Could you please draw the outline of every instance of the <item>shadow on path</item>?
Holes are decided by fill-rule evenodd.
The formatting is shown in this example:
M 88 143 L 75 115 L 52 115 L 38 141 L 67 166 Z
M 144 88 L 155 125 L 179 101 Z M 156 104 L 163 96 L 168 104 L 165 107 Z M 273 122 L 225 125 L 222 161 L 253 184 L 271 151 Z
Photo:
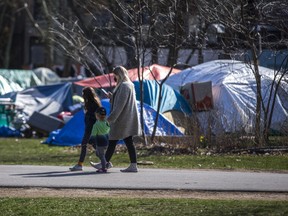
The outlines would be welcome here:
M 76 176 L 91 175 L 108 174 L 110 173 L 98 173 L 94 171 L 87 172 L 79 171 L 72 172 L 70 171 L 57 171 L 53 172 L 53 171 L 51 172 L 29 173 L 15 174 L 11 174 L 11 176 L 23 176 L 23 178 L 31 178 L 48 177 L 65 177 Z

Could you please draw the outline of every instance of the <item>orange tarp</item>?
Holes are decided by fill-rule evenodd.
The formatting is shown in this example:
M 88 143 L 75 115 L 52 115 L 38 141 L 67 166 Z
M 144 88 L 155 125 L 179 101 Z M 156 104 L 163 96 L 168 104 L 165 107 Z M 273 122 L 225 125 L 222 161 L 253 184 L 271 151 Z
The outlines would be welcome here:
M 74 83 L 81 86 L 90 86 L 94 88 L 106 88 L 115 86 L 116 84 L 114 81 L 114 76 L 111 72 L 110 74 L 106 74 L 99 76 L 94 77 L 75 82 Z M 168 74 L 171 68 L 169 67 L 154 64 L 150 66 L 146 66 L 140 69 L 140 78 L 142 78 L 142 70 L 143 72 L 143 79 L 150 80 L 161 80 L 165 78 Z M 138 77 L 138 70 L 139 69 L 136 68 L 128 70 L 130 81 L 135 81 L 139 80 Z M 179 72 L 181 71 L 178 69 L 173 69 L 170 75 L 170 76 Z

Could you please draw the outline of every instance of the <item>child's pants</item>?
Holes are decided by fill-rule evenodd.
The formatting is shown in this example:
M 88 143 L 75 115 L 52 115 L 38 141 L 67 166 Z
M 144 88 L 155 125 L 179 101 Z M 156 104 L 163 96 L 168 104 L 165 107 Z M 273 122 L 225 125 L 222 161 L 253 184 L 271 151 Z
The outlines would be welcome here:
M 100 161 L 101 161 L 102 169 L 106 169 L 106 162 L 107 164 L 106 160 L 105 155 L 107 148 L 107 146 L 96 146 L 96 156 L 99 157 Z

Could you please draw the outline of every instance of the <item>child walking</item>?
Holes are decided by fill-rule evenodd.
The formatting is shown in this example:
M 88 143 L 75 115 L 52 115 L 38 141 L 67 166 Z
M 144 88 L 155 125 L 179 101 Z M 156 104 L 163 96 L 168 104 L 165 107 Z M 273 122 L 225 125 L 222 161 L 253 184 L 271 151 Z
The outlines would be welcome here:
M 95 139 L 95 146 L 96 156 L 100 159 L 102 167 L 95 172 L 101 173 L 105 173 L 107 172 L 105 155 L 109 142 L 108 135 L 110 130 L 110 126 L 106 119 L 106 109 L 103 107 L 101 107 L 97 109 L 96 114 L 96 118 L 97 120 L 93 127 L 92 131 L 92 135 Z

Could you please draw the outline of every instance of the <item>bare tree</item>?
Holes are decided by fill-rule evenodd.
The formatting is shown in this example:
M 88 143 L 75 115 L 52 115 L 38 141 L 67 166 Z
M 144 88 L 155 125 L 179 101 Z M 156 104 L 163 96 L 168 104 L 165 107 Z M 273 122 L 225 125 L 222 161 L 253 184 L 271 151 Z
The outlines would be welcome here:
M 169 52 L 167 60 L 172 72 L 173 66 L 177 63 L 178 51 L 183 45 L 186 39 L 185 28 L 185 14 L 187 14 L 188 6 L 179 0 L 172 0 L 154 1 L 150 0 L 140 1 L 126 1 L 122 0 L 110 1 L 84 1 L 73 0 L 69 4 L 72 13 L 71 20 L 62 14 L 51 14 L 51 17 L 54 22 L 54 27 L 50 29 L 54 36 L 52 39 L 58 48 L 61 48 L 64 53 L 82 64 L 92 72 L 94 68 L 101 73 L 109 71 L 115 63 L 106 51 L 108 46 L 118 50 L 122 46 L 125 50 L 127 61 L 125 66 L 128 68 L 138 68 L 138 75 L 140 84 L 141 100 L 141 117 L 143 114 L 143 72 L 141 68 L 150 63 L 157 63 L 160 51 L 163 47 L 168 48 Z M 157 124 L 157 117 L 153 132 L 152 141 L 155 135 Z M 161 82 L 157 82 L 162 89 L 165 79 Z M 161 92 L 160 90 L 158 104 L 161 104 Z M 141 120 L 143 126 L 144 122 L 142 117 Z M 188 4 L 188 0 L 183 2 Z M 159 116 L 159 108 L 157 112 Z
M 13 0 L 11 1 L 5 0 L 0 2 L 0 33 L 1 31 L 0 38 L 0 63 L 1 67 L 5 68 L 9 68 L 11 59 L 11 53 L 12 41 L 15 29 L 16 16 L 18 15 L 21 10 L 21 4 L 17 1 Z
M 33 15 L 32 9 L 32 5 L 28 4 L 32 1 L 22 0 L 16 0 L 8 1 L 4 0 L 0 2 L 0 38 L 2 43 L 0 43 L 0 63 L 4 68 L 15 67 L 15 62 L 13 66 L 13 61 L 18 63 L 15 56 L 23 57 L 24 51 L 22 53 L 20 48 L 17 52 L 13 51 L 13 46 L 11 45 L 17 43 L 17 37 L 15 37 L 15 30 L 19 32 L 23 31 L 24 28 L 27 28 L 27 26 L 24 27 L 23 24 L 31 23 L 31 27 L 35 29 L 38 37 L 41 42 L 46 45 L 45 50 L 45 55 L 46 59 L 44 63 L 45 66 L 50 67 L 53 61 L 53 52 L 52 47 L 47 39 L 50 36 L 47 30 L 49 26 L 49 22 L 43 22 L 46 24 L 44 26 L 40 26 L 40 25 Z M 46 16 L 45 21 L 50 21 L 47 18 L 47 9 L 45 0 L 41 0 L 43 7 L 43 12 Z M 27 18 L 28 22 L 23 21 Z M 22 26 L 19 27 L 20 22 Z
M 288 2 L 284 1 L 250 0 L 214 0 L 212 1 L 204 0 L 197 3 L 200 12 L 207 21 L 209 23 L 218 23 L 224 25 L 226 29 L 226 37 L 222 41 L 223 50 L 231 54 L 236 53 L 246 55 L 246 59 L 252 70 L 256 81 L 256 107 L 255 130 L 255 141 L 257 145 L 265 144 L 268 137 L 267 133 L 271 123 L 271 119 L 273 115 L 273 107 L 264 103 L 263 96 L 261 91 L 262 87 L 261 73 L 259 70 L 259 60 L 263 47 L 272 50 L 276 49 L 282 41 L 279 39 L 276 44 L 270 42 L 268 38 L 272 35 L 261 33 L 261 25 L 265 30 L 265 26 L 279 26 L 278 30 L 284 34 L 287 34 L 287 23 L 280 21 L 283 17 L 287 17 L 287 11 L 284 9 L 288 7 Z M 287 70 L 282 68 L 282 70 L 275 74 L 275 85 L 271 84 L 270 98 L 271 104 L 274 104 L 278 85 L 280 85 L 283 75 Z M 261 124 L 261 120 L 262 112 L 264 112 L 264 128 Z M 283 61 L 283 66 L 287 65 L 287 63 Z M 252 55 L 247 55 L 248 51 Z
M 136 60 L 140 85 L 141 117 L 142 128 L 144 128 L 143 111 L 143 72 L 141 68 L 143 69 L 146 56 L 151 55 L 151 61 L 156 63 L 157 54 L 158 50 L 161 45 L 168 46 L 170 54 L 168 58 L 168 64 L 172 63 L 170 72 L 166 78 L 160 82 L 156 80 L 159 85 L 160 89 L 158 97 L 158 109 L 157 109 L 155 122 L 151 138 L 152 143 L 153 142 L 156 132 L 158 121 L 160 106 L 162 99 L 161 95 L 162 91 L 162 87 L 165 81 L 170 74 L 177 60 L 177 53 L 181 44 L 177 41 L 178 37 L 177 36 L 181 34 L 179 30 L 179 23 L 177 19 L 179 19 L 181 13 L 179 9 L 180 7 L 180 1 L 163 1 L 159 2 L 151 1 L 135 1 L 134 3 L 124 4 L 120 1 L 116 1 L 124 13 L 123 17 L 114 16 L 117 21 L 125 26 L 127 25 L 128 31 L 125 37 L 129 38 L 132 43 L 127 43 L 130 49 L 135 50 L 135 54 L 131 57 Z M 152 70 L 151 73 L 153 75 Z

